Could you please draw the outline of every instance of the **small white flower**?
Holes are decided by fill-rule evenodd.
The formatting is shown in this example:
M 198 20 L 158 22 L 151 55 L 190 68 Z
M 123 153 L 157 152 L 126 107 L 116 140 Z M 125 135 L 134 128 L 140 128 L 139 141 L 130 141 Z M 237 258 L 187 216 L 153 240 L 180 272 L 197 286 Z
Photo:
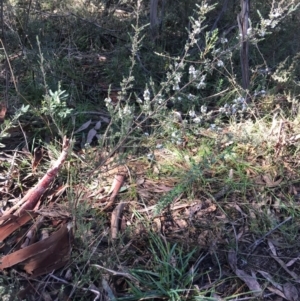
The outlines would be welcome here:
M 212 54 L 216 55 L 220 52 L 220 48 L 216 48 L 218 49 L 214 49 L 212 52 Z
M 201 82 L 197 84 L 196 88 L 199 89 L 205 88 L 206 86 L 206 84 L 205 83 L 201 81 Z
M 181 138 L 180 137 L 177 141 L 176 139 L 176 144 L 178 145 L 182 145 L 183 142 Z
M 200 81 L 196 86 L 197 89 L 201 89 L 206 87 L 206 85 L 204 81 L 205 81 L 206 75 L 202 75 L 201 79 L 200 80 Z
M 143 94 L 144 100 L 149 101 L 150 99 L 150 93 L 148 89 L 146 89 Z
M 217 62 L 217 66 L 222 67 L 224 66 L 224 64 L 222 60 L 218 60 Z
M 245 98 L 241 97 L 239 97 L 236 99 L 236 103 L 241 103 L 245 102 Z
M 221 43 L 224 44 L 228 42 L 227 38 L 221 38 Z
M 277 10 L 275 11 L 274 12 L 269 14 L 270 19 L 272 19 L 277 18 L 281 16 L 281 13 Z
M 176 91 L 180 90 L 180 88 L 178 84 L 174 85 L 173 86 L 173 90 Z
M 149 136 L 149 133 L 148 132 L 144 132 L 144 136 Z
M 126 105 L 123 110 L 124 115 L 131 115 L 132 113 L 131 107 L 127 105 Z
M 194 110 L 190 110 L 188 113 L 191 118 L 192 116 L 192 118 L 196 117 L 196 114 Z
M 200 109 L 202 114 L 205 114 L 207 111 L 207 106 L 203 105 L 202 105 Z
M 265 30 L 261 30 L 259 33 L 260 36 L 263 37 L 264 37 L 266 33 Z
M 181 73 L 176 73 L 175 76 L 174 80 L 178 83 L 181 81 Z
M 198 124 L 201 123 L 201 118 L 199 117 L 197 117 L 193 119 L 193 122 Z
M 104 101 L 107 103 L 111 103 L 112 101 L 110 97 L 107 97 L 107 99 L 106 97 Z
M 191 100 L 195 98 L 195 95 L 194 95 L 190 93 L 189 92 L 188 99 Z
M 147 158 L 150 162 L 151 161 L 155 160 L 155 158 L 154 154 L 150 153 L 148 155 L 147 153 Z
M 189 68 L 189 74 L 191 75 L 195 73 L 195 69 L 193 65 L 192 64 Z
M 162 104 L 164 100 L 161 94 L 158 94 L 157 97 L 157 102 L 160 104 Z

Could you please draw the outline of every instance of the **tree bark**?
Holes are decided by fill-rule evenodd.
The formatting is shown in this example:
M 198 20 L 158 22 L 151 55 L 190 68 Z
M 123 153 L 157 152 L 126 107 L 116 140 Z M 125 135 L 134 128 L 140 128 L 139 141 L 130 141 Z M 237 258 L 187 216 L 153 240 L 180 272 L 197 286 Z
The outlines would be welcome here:
M 249 43 L 248 38 L 249 20 L 249 16 L 250 0 L 241 0 L 241 12 L 238 14 L 237 19 L 239 28 L 240 40 L 240 57 L 242 76 L 242 86 L 246 91 L 249 87 Z

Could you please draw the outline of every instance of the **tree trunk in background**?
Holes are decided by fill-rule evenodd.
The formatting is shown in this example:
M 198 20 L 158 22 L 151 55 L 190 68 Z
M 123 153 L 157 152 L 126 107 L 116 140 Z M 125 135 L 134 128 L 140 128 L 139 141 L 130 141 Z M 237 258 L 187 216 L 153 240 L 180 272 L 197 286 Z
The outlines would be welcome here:
M 163 21 L 164 13 L 165 1 L 167 0 L 160 0 L 161 4 L 160 13 L 160 17 L 158 12 L 159 8 L 159 0 L 150 0 L 150 27 L 153 40 L 155 40 L 159 35 L 160 28 Z
M 153 40 L 154 39 L 157 37 L 158 33 L 158 27 L 159 21 L 157 12 L 158 10 L 158 0 L 151 0 L 150 3 L 150 27 Z
M 240 57 L 242 76 L 242 85 L 245 90 L 249 88 L 249 45 L 247 32 L 249 27 L 249 16 L 250 0 L 241 0 L 241 10 L 237 17 L 238 24 L 239 28 L 240 40 Z

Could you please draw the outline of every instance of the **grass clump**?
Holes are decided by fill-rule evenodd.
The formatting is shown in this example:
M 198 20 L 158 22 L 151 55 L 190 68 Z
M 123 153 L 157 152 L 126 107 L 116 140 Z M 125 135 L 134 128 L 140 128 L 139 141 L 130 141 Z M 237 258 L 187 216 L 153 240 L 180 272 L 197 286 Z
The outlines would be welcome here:
M 193 266 L 190 270 L 189 268 L 191 259 L 195 253 L 195 249 L 187 253 L 179 246 L 177 244 L 171 245 L 161 237 L 157 236 L 157 234 L 149 233 L 149 243 L 148 258 L 149 265 L 146 271 L 144 267 L 131 269 L 130 273 L 134 279 L 134 282 L 129 282 L 129 294 L 133 295 L 122 298 L 118 300 L 134 300 L 146 298 L 148 299 L 163 298 L 170 300 L 188 299 L 191 293 L 189 288 L 190 288 L 195 277 L 195 270 L 198 268 Z

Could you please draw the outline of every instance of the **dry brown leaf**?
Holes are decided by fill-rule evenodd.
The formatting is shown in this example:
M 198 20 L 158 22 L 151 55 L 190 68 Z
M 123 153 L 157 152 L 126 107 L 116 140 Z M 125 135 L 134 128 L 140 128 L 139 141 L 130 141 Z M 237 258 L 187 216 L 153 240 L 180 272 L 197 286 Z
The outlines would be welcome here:
M 99 118 L 104 122 L 108 124 L 110 121 L 110 119 L 106 117 L 102 116 Z
M 215 212 L 217 208 L 218 207 L 214 204 L 213 204 L 207 208 L 203 209 L 202 210 L 197 212 L 196 215 L 198 217 L 200 217 L 208 213 Z
M 282 292 L 278 289 L 274 287 L 270 286 L 266 287 L 272 292 L 285 299 L 285 296 L 283 292 Z
M 21 244 L 21 248 L 24 248 L 28 246 L 29 245 L 33 244 L 37 239 L 37 233 L 39 229 L 42 225 L 44 221 L 44 217 L 43 216 L 39 216 L 36 220 L 34 224 L 30 227 L 29 232 L 28 230 L 24 241 L 22 245 Z
M 92 129 L 90 129 L 88 133 L 86 142 L 87 144 L 91 144 L 92 141 L 95 136 L 96 136 L 97 132 L 94 128 Z
M 267 241 L 270 249 L 273 255 L 276 256 L 277 256 L 276 248 L 275 247 L 273 243 L 269 238 Z
M 237 268 L 237 260 L 236 253 L 234 250 L 230 250 L 228 254 L 228 261 L 230 266 L 234 272 L 241 280 L 245 282 L 245 283 L 251 291 L 255 296 L 260 296 L 262 292 L 262 289 L 257 281 L 256 277 L 254 272 L 252 270 L 252 275 L 250 275 L 245 272 L 244 271 Z
M 94 128 L 95 130 L 99 130 L 101 127 L 101 121 L 99 121 L 95 124 Z
M 139 177 L 136 181 L 136 185 L 141 185 L 145 182 L 145 178 L 143 177 Z
M 48 292 L 44 291 L 41 293 L 42 300 L 45 301 L 53 301 L 53 299 L 52 299 L 50 294 Z
M 289 261 L 286 265 L 288 267 L 292 266 L 298 259 L 299 261 L 299 257 L 297 257 Z
M 72 231 L 66 223 L 57 231 L 50 236 L 50 237 L 15 252 L 5 256 L 1 258 L 0 269 L 2 270 L 11 267 L 20 263 L 24 264 L 24 270 L 28 273 L 35 277 L 44 274 L 50 273 L 59 268 L 65 265 L 69 259 L 71 247 L 72 237 Z
M 65 210 L 62 208 L 56 207 L 52 207 L 50 208 L 46 208 L 35 211 L 36 212 L 40 215 L 44 216 L 44 217 L 60 219 L 65 219 L 69 217 L 70 217 L 70 213 L 66 208 Z
M 174 188 L 166 186 L 163 184 L 160 185 L 158 185 L 152 188 L 152 192 L 158 193 L 162 193 L 171 191 Z
M 264 175 L 262 177 L 265 182 L 267 187 L 271 188 L 276 187 L 282 182 L 282 179 L 276 180 L 278 181 L 273 181 L 270 175 L 268 174 Z
M 272 254 L 270 254 L 271 257 L 277 261 L 280 265 L 287 273 L 293 277 L 294 281 L 297 281 L 295 282 L 300 283 L 300 280 L 298 276 L 295 272 L 289 270 L 285 264 L 281 259 L 276 256 Z
M 188 224 L 186 220 L 182 219 L 179 219 L 175 221 L 176 225 L 181 229 L 185 229 L 188 228 Z
M 291 283 L 285 283 L 283 286 L 283 290 L 285 297 L 288 301 L 298 301 L 299 299 L 299 294 L 297 288 Z
M 274 281 L 274 280 L 270 274 L 264 271 L 260 270 L 256 271 L 258 272 L 266 279 L 277 289 L 281 291 L 283 291 L 283 289 L 281 285 Z M 282 294 L 279 295 L 282 296 Z
M 91 118 L 90 120 L 86 122 L 77 129 L 74 133 L 75 134 L 88 128 L 90 125 L 92 121 Z

